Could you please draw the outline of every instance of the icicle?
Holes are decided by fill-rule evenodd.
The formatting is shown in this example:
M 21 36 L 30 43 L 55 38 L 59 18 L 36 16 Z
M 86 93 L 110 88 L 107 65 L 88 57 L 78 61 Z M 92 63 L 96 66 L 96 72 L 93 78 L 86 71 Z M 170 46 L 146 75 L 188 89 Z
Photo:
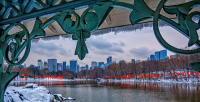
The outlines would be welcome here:
M 34 39 L 33 38 L 32 43 L 38 43 L 40 39 L 36 38 L 38 39 Z
M 149 27 L 153 27 L 153 23 L 152 22 L 148 22 L 148 23 L 137 24 L 133 25 L 125 26 L 113 28 L 104 29 L 102 30 L 98 30 L 94 32 L 92 32 L 92 35 L 99 35 L 111 32 L 119 33 L 120 32 L 134 31 L 138 30 L 142 30 L 144 28 Z M 169 26 L 168 25 L 162 22 L 159 22 L 159 26 L 161 27 L 165 26 Z
M 91 34 L 96 36 L 109 33 L 112 32 L 116 33 L 123 32 L 127 32 L 131 31 L 142 30 L 143 28 L 152 27 L 153 27 L 153 23 L 151 22 L 146 23 L 139 24 L 124 26 L 120 27 L 110 28 L 99 30 L 92 32 Z M 40 39 L 46 40 L 59 40 L 61 38 L 71 38 L 72 36 L 72 34 L 67 34 L 63 35 L 55 36 L 50 36 L 43 38 Z M 168 25 L 162 22 L 159 22 L 159 26 L 161 27 L 165 26 L 169 26 Z M 38 42 L 39 40 L 39 39 L 35 39 L 31 42 Z
M 41 38 L 44 40 L 59 40 L 60 38 L 60 36 L 48 36 L 50 37 Z

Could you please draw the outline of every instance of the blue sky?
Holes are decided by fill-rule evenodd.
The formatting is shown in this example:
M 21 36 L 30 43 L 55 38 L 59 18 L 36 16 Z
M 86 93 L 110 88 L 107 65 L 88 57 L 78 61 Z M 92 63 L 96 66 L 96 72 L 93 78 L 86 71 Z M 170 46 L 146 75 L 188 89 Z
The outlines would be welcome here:
M 133 57 L 137 60 L 146 60 L 149 55 L 154 53 L 155 51 L 165 49 L 158 42 L 155 37 L 152 27 L 147 27 L 140 30 L 132 31 L 130 31 L 112 32 L 100 35 L 92 35 L 86 42 L 89 52 L 86 56 L 84 60 L 79 60 L 77 56 L 74 55 L 74 53 L 76 45 L 76 41 L 72 40 L 71 38 L 67 38 L 59 37 L 55 39 L 48 39 L 50 40 L 40 39 L 40 40 L 36 42 L 32 42 L 32 44 L 31 51 L 27 60 L 25 63 L 28 65 L 33 64 L 37 65 L 37 61 L 38 59 L 42 59 L 43 61 L 47 61 L 47 59 L 54 58 L 58 59 L 58 62 L 67 61 L 67 64 L 69 64 L 69 60 L 73 59 L 77 60 L 80 65 L 90 64 L 91 61 L 102 61 L 106 62 L 106 58 L 109 56 L 112 56 L 114 61 L 118 61 L 122 59 L 128 62 L 130 62 Z M 163 27 L 160 27 L 161 32 L 166 40 L 171 44 L 178 47 L 179 48 L 185 48 L 187 45 L 188 39 L 180 34 L 180 33 L 171 28 L 167 26 Z M 168 55 L 170 55 L 175 54 L 169 51 L 168 50 Z

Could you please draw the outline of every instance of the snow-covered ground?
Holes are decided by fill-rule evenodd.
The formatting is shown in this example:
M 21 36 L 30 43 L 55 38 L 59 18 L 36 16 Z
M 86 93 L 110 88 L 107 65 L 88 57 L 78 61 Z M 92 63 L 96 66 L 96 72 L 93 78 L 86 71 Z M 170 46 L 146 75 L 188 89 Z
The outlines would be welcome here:
M 184 79 L 177 79 L 179 80 L 171 79 L 161 79 L 151 80 L 139 79 L 141 80 L 137 79 L 119 79 L 121 80 L 117 79 L 103 79 L 100 81 L 105 82 L 150 82 L 165 83 L 194 83 L 192 84 L 196 83 L 200 84 L 200 79 L 196 78 L 190 78 L 186 80 Z
M 174 79 L 166 79 L 162 78 L 158 79 L 150 79 L 152 80 L 144 79 L 134 79 L 136 78 L 130 79 L 106 79 L 98 78 L 99 80 L 97 81 L 102 82 L 156 82 L 171 83 L 199 83 L 200 85 L 200 78 L 185 78 L 187 79 L 181 78 L 180 80 L 180 78 L 176 80 Z M 46 82 L 61 81 L 70 81 L 68 82 L 73 81 L 81 81 L 96 80 L 94 79 L 48 79 L 40 78 L 36 79 L 32 78 L 27 79 L 29 80 L 14 80 L 11 82 Z
M 28 80 L 22 79 L 24 80 L 14 80 L 11 82 L 40 82 L 51 81 L 49 82 L 54 81 L 81 81 L 94 80 L 92 79 L 54 79 L 40 78 L 35 78 L 37 79 L 31 78 L 26 79 Z
M 61 102 L 61 100 L 66 100 L 66 98 L 63 98 L 62 95 L 58 94 L 57 95 L 53 95 L 43 86 L 39 86 L 36 84 L 28 84 L 22 87 L 9 86 L 6 91 L 4 97 L 4 102 Z

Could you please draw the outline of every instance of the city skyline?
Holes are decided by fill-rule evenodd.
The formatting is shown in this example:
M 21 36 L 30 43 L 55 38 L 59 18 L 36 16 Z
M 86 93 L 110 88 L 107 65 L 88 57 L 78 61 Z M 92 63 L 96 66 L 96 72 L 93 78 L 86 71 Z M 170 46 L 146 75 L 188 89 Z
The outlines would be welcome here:
M 50 72 L 54 72 L 66 70 L 70 70 L 76 72 L 78 72 L 82 70 L 91 70 L 95 68 L 101 68 L 106 69 L 108 66 L 113 64 L 117 62 L 112 60 L 112 56 L 108 56 L 107 61 L 108 62 L 99 62 L 93 61 L 89 64 L 84 65 L 80 66 L 78 62 L 77 64 L 77 60 L 69 60 L 71 61 L 67 63 L 66 61 L 61 62 L 57 62 L 57 59 L 49 59 L 42 61 L 44 60 L 38 59 L 38 61 L 37 65 L 32 64 L 29 66 L 27 66 L 28 67 L 29 67 L 33 66 L 39 70 L 42 70 L 44 68 L 48 68 L 49 73 Z M 133 59 L 135 58 L 131 59 L 131 61 L 127 61 L 123 60 L 125 62 L 131 63 L 135 63 L 135 59 Z M 25 68 L 26 66 L 21 65 L 19 66 L 17 67 L 20 67 Z M 121 60 L 118 62 L 116 63 L 121 63 Z
M 25 63 L 26 65 L 35 64 L 36 64 L 38 59 L 43 59 L 41 60 L 56 58 L 58 59 L 58 62 L 66 61 L 68 62 L 72 59 L 77 60 L 80 65 L 83 65 L 90 64 L 90 62 L 94 60 L 100 62 L 106 62 L 106 57 L 109 56 L 113 56 L 113 60 L 117 62 L 121 60 L 121 59 L 130 61 L 133 57 L 134 58 L 138 60 L 145 60 L 148 56 L 156 51 L 164 49 L 158 42 L 154 36 L 154 35 L 151 28 L 147 27 L 140 30 L 124 32 L 125 31 L 117 32 L 112 32 L 101 35 L 96 36 L 92 35 L 91 38 L 87 39 L 86 43 L 88 47 L 89 54 L 87 54 L 84 60 L 79 60 L 77 56 L 74 55 L 75 45 L 76 47 L 76 41 L 74 41 L 70 38 L 66 38 L 62 37 L 53 38 L 39 39 L 38 41 L 34 41 L 32 44 L 30 55 Z M 178 48 L 184 48 L 187 44 L 187 42 L 183 42 L 185 38 L 173 30 L 169 27 L 165 26 L 167 27 L 160 27 L 161 31 L 163 31 L 164 37 L 168 34 L 170 38 L 166 38 L 169 42 L 173 44 L 176 39 L 176 43 L 173 45 L 179 45 L 180 47 Z M 168 55 L 173 55 L 174 53 L 169 51 Z M 140 32 L 140 34 L 139 35 L 136 33 Z
M 119 62 L 113 61 L 113 57 L 112 56 L 108 56 L 106 59 L 106 62 L 102 62 L 92 61 L 89 66 L 89 64 L 88 64 L 80 66 L 78 62 L 77 64 L 77 60 L 70 60 L 68 65 L 66 61 L 60 62 L 62 63 L 58 62 L 57 61 L 56 57 L 55 59 L 47 59 L 47 62 L 40 59 L 38 59 L 38 65 L 37 63 L 36 67 L 38 70 L 42 70 L 44 68 L 48 68 L 48 71 L 51 72 L 56 72 L 60 71 L 69 70 L 77 73 L 83 70 L 91 70 L 95 68 L 101 68 L 105 69 L 109 66 L 116 63 L 134 63 L 138 61 L 139 60 L 137 60 L 133 58 L 132 57 L 131 61 L 126 61 L 122 59 Z M 154 56 L 154 54 L 152 54 L 148 57 L 146 61 L 164 61 L 167 57 L 168 59 L 167 50 L 159 50 L 161 51 L 156 51 Z M 32 64 L 28 67 L 34 66 L 36 66 Z M 20 66 L 23 67 L 23 66 L 24 65 Z M 25 66 L 24 67 L 25 69 Z

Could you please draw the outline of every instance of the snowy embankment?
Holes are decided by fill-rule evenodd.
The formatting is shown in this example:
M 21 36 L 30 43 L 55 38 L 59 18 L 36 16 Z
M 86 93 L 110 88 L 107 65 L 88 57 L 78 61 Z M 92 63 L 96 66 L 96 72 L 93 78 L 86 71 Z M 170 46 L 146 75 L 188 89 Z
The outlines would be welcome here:
M 25 86 L 21 87 L 9 86 L 6 91 L 4 97 L 4 102 L 62 102 L 67 99 L 61 96 L 63 95 L 58 94 L 54 95 L 53 95 L 43 86 L 39 86 L 36 84 L 28 84 Z
M 48 82 L 55 81 L 67 81 L 65 82 L 69 81 L 67 82 L 76 81 L 82 81 L 95 80 L 93 79 L 54 79 L 40 78 L 35 78 L 37 79 L 32 78 L 28 78 L 26 79 L 14 80 L 11 82 L 46 82 L 50 81 Z
M 95 79 L 49 79 L 37 78 L 39 79 L 30 78 L 27 80 L 14 80 L 11 82 L 49 82 L 60 81 L 64 81 L 62 82 L 67 81 L 65 82 L 69 81 L 67 82 L 80 81 L 97 81 L 101 83 L 104 82 L 153 82 L 168 83 L 199 83 L 200 85 L 200 78 L 194 78 L 190 77 L 192 78 L 184 78 L 170 79 L 166 79 L 162 78 L 158 79 L 137 79 L 133 78 L 127 79 L 105 79 L 101 78 Z
M 184 79 L 177 79 L 179 80 L 171 79 L 160 79 L 152 80 L 138 79 L 101 79 L 101 82 L 149 82 L 164 83 L 194 83 L 192 84 L 196 83 L 200 84 L 200 79 L 198 78 L 190 78 L 186 80 Z

